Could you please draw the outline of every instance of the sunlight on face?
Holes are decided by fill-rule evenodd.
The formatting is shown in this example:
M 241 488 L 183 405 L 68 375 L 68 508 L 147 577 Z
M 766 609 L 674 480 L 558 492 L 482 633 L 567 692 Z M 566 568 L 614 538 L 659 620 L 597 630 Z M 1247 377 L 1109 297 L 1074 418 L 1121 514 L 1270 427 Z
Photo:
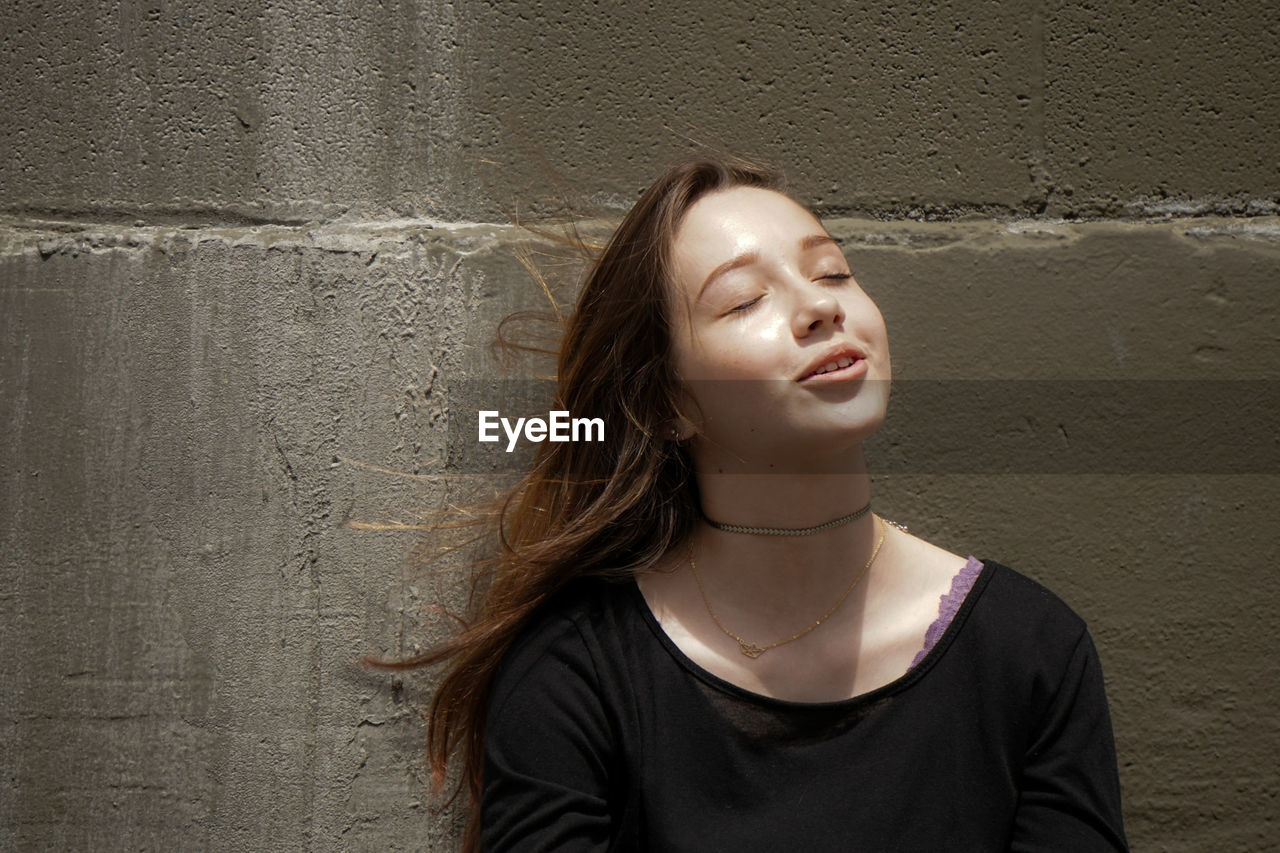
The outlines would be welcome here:
M 673 240 L 673 344 L 676 368 L 698 419 L 699 436 L 694 445 L 695 454 L 715 448 L 734 459 L 762 461 L 773 457 L 814 452 L 814 447 L 835 450 L 866 439 L 882 423 L 887 405 L 890 364 L 886 330 L 879 310 L 854 280 L 842 251 L 814 216 L 785 195 L 755 187 L 736 187 L 702 196 L 687 212 Z

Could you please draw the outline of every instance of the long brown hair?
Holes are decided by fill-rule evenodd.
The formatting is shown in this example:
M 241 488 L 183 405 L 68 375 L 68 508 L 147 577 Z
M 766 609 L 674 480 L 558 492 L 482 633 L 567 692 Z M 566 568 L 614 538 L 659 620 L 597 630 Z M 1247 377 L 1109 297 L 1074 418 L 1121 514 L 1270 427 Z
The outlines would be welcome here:
M 697 491 L 686 450 L 669 433 L 680 417 L 680 384 L 670 358 L 670 253 L 676 229 L 692 204 L 708 192 L 740 185 L 780 189 L 778 174 L 756 163 L 731 156 L 702 156 L 673 165 L 641 195 L 590 267 L 559 346 L 555 407 L 576 417 L 602 418 L 610 441 L 540 443 L 534 466 L 492 514 L 501 548 L 493 560 L 475 567 L 473 614 L 452 639 L 420 655 L 400 661 L 368 661 L 384 668 L 404 669 L 451 662 L 429 708 L 426 748 L 437 787 L 442 783 L 454 757 L 462 761 L 459 789 L 472 805 L 463 842 L 465 851 L 478 851 L 485 719 L 491 680 L 506 650 L 542 603 L 572 580 L 587 577 L 622 579 L 649 567 L 689 533 L 699 515 Z

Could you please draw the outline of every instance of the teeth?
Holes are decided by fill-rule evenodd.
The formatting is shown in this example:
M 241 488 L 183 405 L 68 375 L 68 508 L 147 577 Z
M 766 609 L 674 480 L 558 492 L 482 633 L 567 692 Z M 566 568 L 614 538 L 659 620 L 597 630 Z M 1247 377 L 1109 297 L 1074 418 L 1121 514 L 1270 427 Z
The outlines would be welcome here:
M 849 366 L 854 363 L 855 359 L 846 356 L 842 356 L 836 361 L 831 362 L 824 365 L 815 370 L 811 375 L 819 375 Z

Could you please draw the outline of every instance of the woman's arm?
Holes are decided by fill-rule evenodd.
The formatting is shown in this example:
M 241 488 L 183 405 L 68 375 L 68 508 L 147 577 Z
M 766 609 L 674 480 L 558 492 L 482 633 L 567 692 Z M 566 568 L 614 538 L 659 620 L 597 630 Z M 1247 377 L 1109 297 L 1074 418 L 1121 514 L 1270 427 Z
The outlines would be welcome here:
M 1028 750 L 1022 774 L 1019 799 L 1010 849 L 1014 851 L 1060 851 L 1074 853 L 1127 851 L 1121 811 L 1121 799 L 1115 747 L 1099 658 L 1091 638 L 1086 631 L 1077 643 L 1065 673 Z
M 607 851 L 614 833 L 614 816 L 609 792 L 615 740 L 600 696 L 591 657 L 575 625 L 567 619 L 556 621 L 554 630 L 538 630 L 509 653 L 495 679 L 485 731 L 483 796 L 481 806 L 482 846 L 485 851 Z

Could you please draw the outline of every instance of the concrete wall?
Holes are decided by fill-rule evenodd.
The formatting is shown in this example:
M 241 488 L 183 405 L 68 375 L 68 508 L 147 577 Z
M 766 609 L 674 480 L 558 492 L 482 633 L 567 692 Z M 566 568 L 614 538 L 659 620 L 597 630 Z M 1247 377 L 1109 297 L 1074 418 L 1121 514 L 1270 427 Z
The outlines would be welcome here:
M 428 605 L 458 597 L 457 576 L 407 569 L 416 534 L 362 531 L 349 522 L 399 520 L 489 486 L 475 465 L 450 472 L 448 437 L 471 417 L 456 389 L 499 376 L 483 349 L 500 315 L 538 300 L 511 252 L 525 237 L 505 217 L 567 197 L 617 215 L 668 156 L 701 141 L 756 152 L 792 169 L 797 194 L 823 211 L 887 320 L 903 389 L 978 379 L 971 409 L 1000 405 L 1003 382 L 1105 380 L 1161 407 L 1171 378 L 1205 388 L 1203 444 L 1154 426 L 1136 461 L 1063 450 L 1078 422 L 1050 423 L 1041 408 L 1001 413 L 1000 441 L 1031 449 L 1019 464 L 963 465 L 966 454 L 932 443 L 927 466 L 909 456 L 926 436 L 900 405 L 878 439 L 877 507 L 948 549 L 1001 560 L 1051 585 L 1091 622 L 1107 669 L 1132 843 L 1137 850 L 1265 850 L 1274 841 L 1277 779 L 1276 462 L 1277 284 L 1280 280 L 1279 13 L 1267 4 L 853 4 L 810 1 L 767 12 L 755 4 L 418 3 L 93 4 L 72 14 L 56 4 L 23 6 L 0 33 L 7 85 L 0 88 L 0 590 L 1 847 L 8 849 L 454 849 L 459 814 L 431 811 L 422 764 L 422 711 L 433 679 L 365 674 L 353 662 L 366 651 L 403 652 L 440 635 Z M 1166 406 L 1170 428 L 1190 414 Z

